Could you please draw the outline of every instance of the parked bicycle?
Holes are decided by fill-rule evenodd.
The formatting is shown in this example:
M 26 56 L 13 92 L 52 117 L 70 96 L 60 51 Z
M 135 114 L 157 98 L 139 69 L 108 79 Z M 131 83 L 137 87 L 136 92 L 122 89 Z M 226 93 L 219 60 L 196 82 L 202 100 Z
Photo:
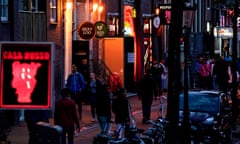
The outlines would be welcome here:
M 166 135 L 165 131 L 167 127 L 169 122 L 164 119 L 160 118 L 159 117 L 156 121 L 152 121 L 152 120 L 147 121 L 147 123 L 152 125 L 152 127 L 148 128 L 146 132 L 147 133 L 142 134 L 149 137 L 153 139 L 153 144 L 166 144 L 167 142 Z
M 135 127 L 130 127 L 127 125 L 123 125 L 118 131 L 114 131 L 114 133 L 113 134 L 105 133 L 98 134 L 98 135 L 94 137 L 93 142 L 93 144 L 145 144 L 144 140 L 141 138 L 141 134 L 145 131 L 142 129 L 138 129 Z M 121 129 L 124 129 L 124 137 L 119 137 L 121 134 Z

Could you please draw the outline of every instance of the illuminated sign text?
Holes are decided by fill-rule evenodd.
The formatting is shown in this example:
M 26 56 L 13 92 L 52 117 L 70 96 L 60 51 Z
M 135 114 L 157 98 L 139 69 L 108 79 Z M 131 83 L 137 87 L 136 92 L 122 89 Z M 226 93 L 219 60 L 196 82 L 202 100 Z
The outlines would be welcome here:
M 9 109 L 48 109 L 51 107 L 52 91 L 53 90 L 52 85 L 52 74 L 53 56 L 54 44 L 49 42 L 0 42 L 0 54 L 1 58 L 0 65 L 0 108 Z
M 7 59 L 22 60 L 49 60 L 50 58 L 50 56 L 48 52 L 28 52 L 12 51 L 5 51 L 7 52 L 3 52 L 3 59 Z

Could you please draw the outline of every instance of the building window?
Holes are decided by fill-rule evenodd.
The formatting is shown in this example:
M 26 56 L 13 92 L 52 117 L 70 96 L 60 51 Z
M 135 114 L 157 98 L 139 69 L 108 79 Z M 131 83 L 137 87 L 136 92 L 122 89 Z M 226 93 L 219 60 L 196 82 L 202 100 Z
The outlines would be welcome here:
M 50 11 L 51 9 L 50 18 L 50 22 L 52 23 L 56 23 L 57 21 L 57 0 L 50 0 Z
M 0 2 L 0 8 L 1 12 L 0 10 L 1 21 L 8 21 L 8 0 L 0 0 L 1 4 Z
M 38 11 L 46 12 L 46 1 L 40 0 L 20 0 L 19 3 L 19 10 L 28 11 L 37 12 L 35 11 L 40 12 Z
M 38 8 L 38 0 L 32 0 L 31 3 L 31 7 L 32 11 L 39 11 Z
M 108 36 L 118 36 L 119 34 L 119 19 L 118 15 L 114 16 L 109 16 L 107 23 L 108 25 Z

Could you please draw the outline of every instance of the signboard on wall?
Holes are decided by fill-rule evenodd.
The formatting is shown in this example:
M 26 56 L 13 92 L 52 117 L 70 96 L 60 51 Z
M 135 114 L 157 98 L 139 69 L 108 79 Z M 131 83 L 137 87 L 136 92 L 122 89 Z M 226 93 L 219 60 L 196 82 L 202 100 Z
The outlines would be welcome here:
M 11 109 L 17 109 L 21 108 L 28 109 L 49 109 L 51 106 L 51 102 L 53 86 L 53 56 L 54 44 L 49 42 L 2 42 L 0 45 L 0 54 L 1 60 L 0 65 L 1 69 L 0 74 L 0 108 Z
M 85 22 L 79 26 L 77 30 L 80 37 L 81 38 L 85 40 L 88 40 L 94 37 L 95 35 L 95 25 L 93 23 L 89 22 Z
M 167 25 L 171 23 L 171 5 L 169 4 L 162 4 L 159 6 L 160 10 L 160 24 L 163 25 Z
M 97 21 L 95 24 L 95 30 L 96 32 L 95 37 L 98 38 L 102 38 L 106 36 L 108 31 L 107 30 L 107 24 L 106 23 L 101 21 Z

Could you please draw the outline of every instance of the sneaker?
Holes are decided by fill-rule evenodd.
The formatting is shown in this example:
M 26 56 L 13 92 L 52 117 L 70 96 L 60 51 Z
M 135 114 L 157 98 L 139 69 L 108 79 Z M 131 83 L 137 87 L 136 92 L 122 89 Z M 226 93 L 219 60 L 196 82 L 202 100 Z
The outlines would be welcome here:
M 93 123 L 97 122 L 96 121 L 96 119 L 94 118 L 90 121 Z
M 79 136 L 79 133 L 75 131 L 74 132 L 74 136 L 77 137 Z

